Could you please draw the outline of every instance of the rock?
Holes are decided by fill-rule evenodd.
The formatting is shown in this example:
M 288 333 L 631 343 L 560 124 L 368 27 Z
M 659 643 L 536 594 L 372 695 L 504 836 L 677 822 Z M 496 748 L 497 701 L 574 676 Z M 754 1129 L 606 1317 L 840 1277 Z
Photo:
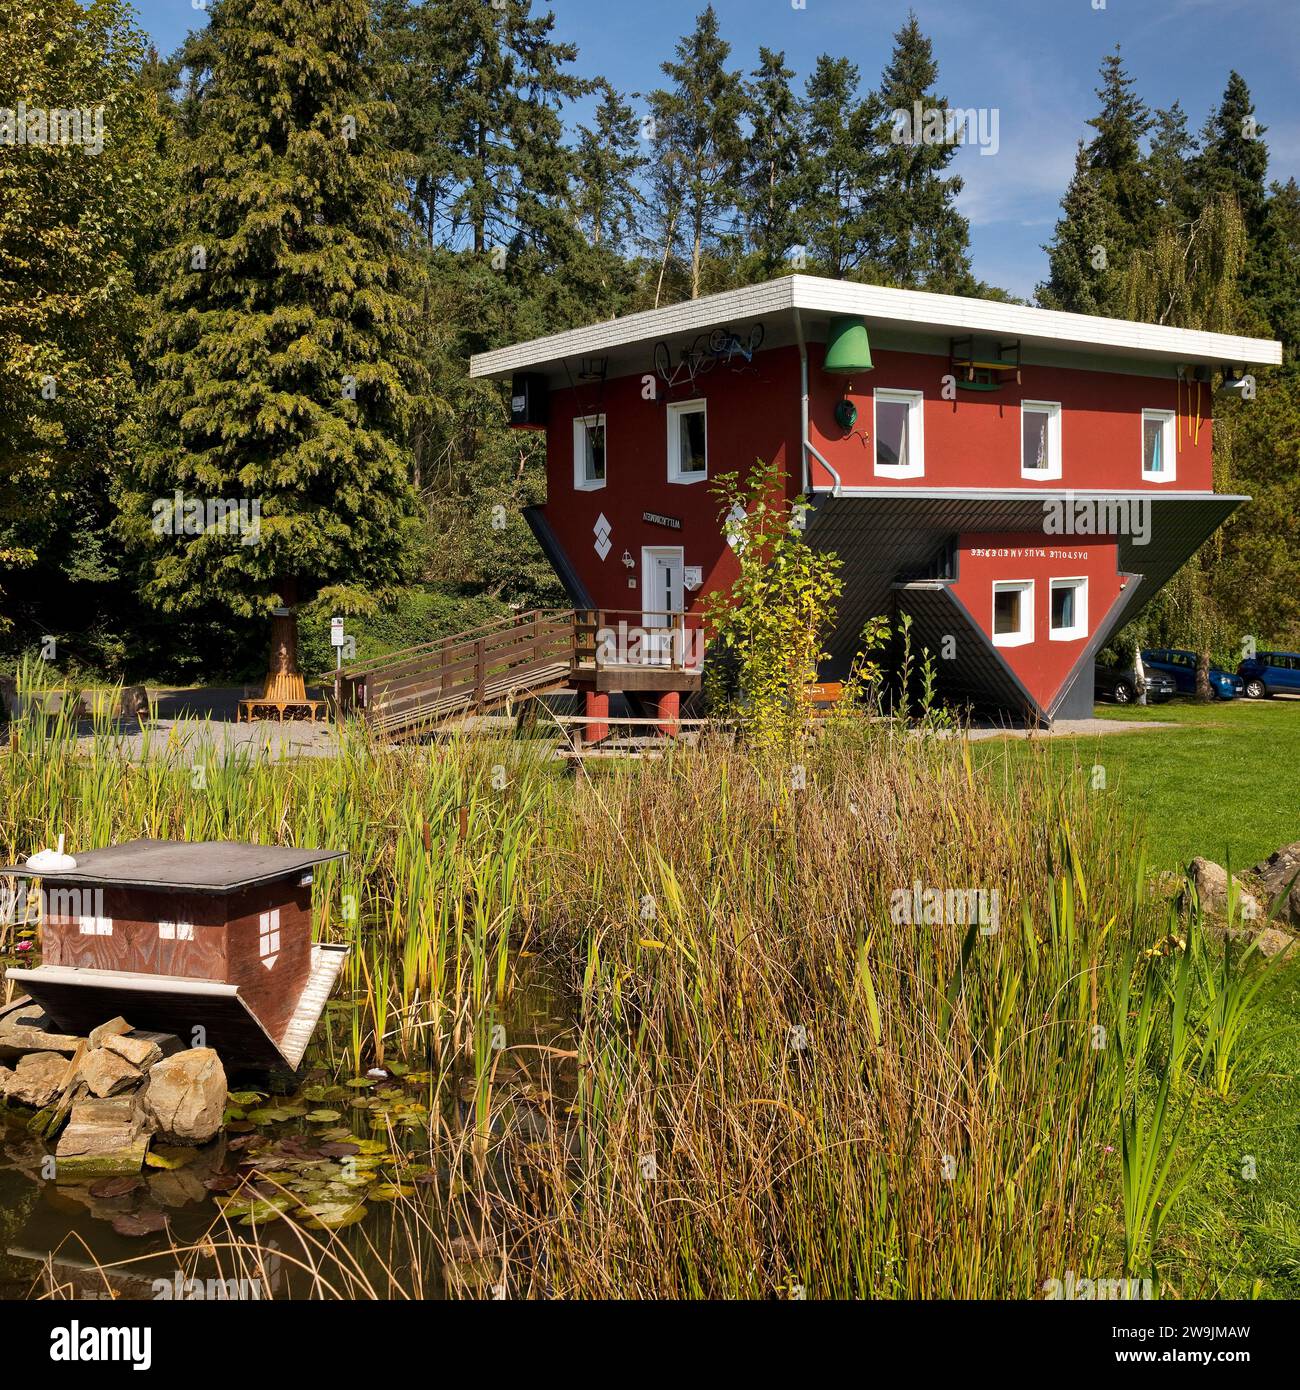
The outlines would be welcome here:
M 0 1056 L 17 1057 L 29 1052 L 50 1051 L 73 1054 L 82 1039 L 53 1031 L 52 1022 L 40 1007 L 27 997 L 5 1008 L 0 1014 Z
M 103 1046 L 108 1038 L 129 1034 L 132 1030 L 131 1026 L 123 1017 L 119 1016 L 91 1030 L 88 1036 L 88 1041 L 91 1048 L 97 1048 Z
M 59 1179 L 75 1176 L 108 1176 L 140 1173 L 150 1141 L 150 1128 L 137 1095 L 83 1101 L 75 1105 L 56 1149 L 56 1168 Z
M 1260 954 L 1266 957 L 1272 957 L 1290 952 L 1296 943 L 1292 936 L 1276 927 L 1269 926 L 1255 936 L 1254 942 Z
M 79 1075 L 94 1097 L 106 1098 L 120 1093 L 137 1085 L 142 1080 L 142 1070 L 108 1047 L 104 1046 L 90 1049 L 81 1060 Z
M 1300 840 L 1283 847 L 1250 870 L 1265 895 L 1269 910 L 1279 896 L 1285 893 L 1286 897 L 1277 914 L 1277 920 L 1300 928 Z
M 1197 856 L 1188 867 L 1188 874 L 1196 888 L 1201 911 L 1206 914 L 1226 915 L 1228 908 L 1228 876 L 1226 870 L 1218 864 Z M 1238 887 L 1236 910 L 1238 919 L 1247 922 L 1261 919 L 1264 914 L 1256 897 L 1234 876 L 1233 881 Z
M 69 1065 L 67 1057 L 57 1052 L 33 1052 L 22 1057 L 5 1085 L 6 1098 L 39 1110 L 51 1104 L 61 1092 Z
M 4 1097 L 6 1093 L 6 1087 L 9 1080 L 13 1075 L 13 1072 L 7 1067 L 0 1065 L 0 1098 Z
M 17 718 L 20 714 L 16 678 L 5 675 L 0 675 L 0 716 L 6 717 Z
M 121 691 L 118 710 L 119 716 L 123 718 L 142 717 L 148 716 L 150 711 L 147 691 L 144 686 L 124 686 Z
M 144 1106 L 158 1133 L 167 1142 L 186 1144 L 206 1143 L 220 1131 L 227 1098 L 226 1076 L 218 1054 L 210 1048 L 198 1048 L 181 1052 L 154 1065 L 149 1069 L 147 1086 L 143 1094 Z
M 116 1054 L 139 1071 L 144 1071 L 162 1058 L 163 1052 L 158 1043 L 148 1038 L 129 1035 L 123 1036 L 109 1036 L 103 1039 L 102 1044 L 103 1048 Z

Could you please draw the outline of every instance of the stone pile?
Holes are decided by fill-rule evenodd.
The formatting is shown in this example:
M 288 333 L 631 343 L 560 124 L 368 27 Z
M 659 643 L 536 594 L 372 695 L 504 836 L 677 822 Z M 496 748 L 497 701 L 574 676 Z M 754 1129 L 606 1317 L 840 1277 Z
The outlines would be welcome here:
M 56 1157 L 58 1176 L 138 1174 L 154 1137 L 167 1144 L 194 1145 L 210 1142 L 221 1130 L 227 1095 L 226 1075 L 217 1053 L 209 1048 L 184 1049 L 174 1036 L 136 1030 L 120 1016 L 99 1026 L 85 1038 L 54 1032 L 40 1007 L 27 999 L 0 1008 L 0 1102 L 34 1110 L 28 1129 L 48 1142 L 57 1140 Z
M 1294 951 L 1300 931 L 1300 840 L 1282 847 L 1266 859 L 1232 877 L 1236 906 L 1232 925 L 1221 928 L 1218 920 L 1229 916 L 1229 876 L 1224 866 L 1200 857 L 1192 859 L 1187 871 L 1201 909 L 1214 929 L 1227 929 L 1232 935 L 1251 938 L 1262 956 L 1271 957 Z

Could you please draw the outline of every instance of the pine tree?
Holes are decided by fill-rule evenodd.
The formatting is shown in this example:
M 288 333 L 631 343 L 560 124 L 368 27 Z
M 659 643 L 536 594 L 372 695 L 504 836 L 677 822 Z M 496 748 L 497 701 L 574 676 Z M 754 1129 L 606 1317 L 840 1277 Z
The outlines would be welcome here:
M 661 269 L 655 303 L 659 303 L 668 257 L 678 250 L 687 265 L 691 299 L 702 293 L 705 255 L 717 251 L 734 227 L 740 198 L 744 88 L 740 72 L 726 68 L 731 46 L 721 38 L 716 14 L 710 4 L 698 17 L 694 31 L 676 44 L 676 61 L 665 61 L 660 67 L 673 86 L 653 91 L 649 99 L 654 128 L 653 156 Z
M 363 612 L 406 574 L 413 509 L 402 439 L 410 401 L 404 368 L 412 347 L 407 321 L 399 170 L 381 135 L 387 108 L 373 97 L 367 0 L 219 0 L 210 13 L 211 68 L 192 146 L 183 150 L 167 247 L 159 256 L 160 291 L 143 359 L 151 365 L 150 416 L 136 443 L 135 482 L 123 500 L 122 530 L 148 551 L 150 599 L 173 613 L 219 606 L 245 618 L 311 597 L 344 612 Z M 218 499 L 243 503 L 252 526 L 219 521 L 194 535 L 193 506 Z M 296 672 L 292 621 L 281 624 L 271 671 Z
M 645 161 L 640 151 L 639 126 L 632 108 L 609 83 L 601 79 L 596 87 L 600 93 L 593 126 L 579 126 L 576 156 L 576 181 L 572 205 L 577 221 L 593 245 L 619 251 L 624 248 L 636 225 L 640 198 L 637 188 L 637 177 Z
M 1142 143 L 1154 121 L 1144 102 L 1133 92 L 1134 80 L 1127 74 L 1118 45 L 1115 52 L 1102 59 L 1102 85 L 1096 90 L 1102 105 L 1100 112 L 1087 123 L 1097 132 L 1088 146 L 1090 166 L 1097 174 L 1100 189 L 1108 209 L 1108 220 L 1116 237 L 1116 251 L 1124 251 L 1147 238 L 1153 224 L 1155 205 L 1149 172 L 1142 153 Z
M 1264 231 L 1257 254 L 1258 274 L 1254 284 L 1257 303 L 1274 336 L 1283 342 L 1289 362 L 1295 362 L 1300 350 L 1300 185 L 1293 177 L 1284 184 L 1274 183 L 1271 188 Z
M 565 195 L 574 168 L 571 150 L 564 144 L 563 104 L 590 93 L 594 84 L 569 71 L 578 53 L 575 45 L 554 40 L 554 15 L 532 16 L 529 0 L 421 0 L 383 0 L 380 10 L 391 93 L 402 117 L 397 136 L 400 147 L 412 156 L 412 209 L 429 242 L 488 256 L 501 247 L 513 253 L 528 247 L 550 253 L 566 220 Z
M 1254 104 L 1245 80 L 1234 70 L 1230 74 L 1221 103 L 1211 114 L 1202 132 L 1201 151 L 1193 166 L 1193 176 L 1200 198 L 1209 199 L 1218 193 L 1234 197 L 1241 209 L 1246 233 L 1253 247 L 1262 234 L 1267 213 L 1267 185 L 1268 151 L 1262 137 L 1267 129 L 1256 120 Z
M 789 85 L 795 73 L 785 66 L 785 54 L 760 46 L 758 67 L 751 72 L 746 92 L 751 131 L 745 146 L 743 184 L 746 238 L 760 280 L 777 275 L 785 268 L 787 254 L 801 239 L 800 205 L 803 193 L 806 156 L 803 107 Z
M 1147 163 L 1152 183 L 1152 193 L 1161 218 L 1164 222 L 1184 220 L 1194 214 L 1195 196 L 1190 166 L 1197 153 L 1197 143 L 1188 130 L 1186 113 L 1176 99 L 1169 108 L 1155 111 Z
M 1036 288 L 1036 300 L 1041 307 L 1076 313 L 1108 315 L 1114 311 L 1118 293 L 1118 278 L 1110 266 L 1105 244 L 1106 225 L 1101 198 L 1085 146 L 1081 140 L 1077 149 L 1074 173 L 1062 202 L 1062 216 L 1057 222 L 1053 241 L 1045 247 L 1049 260 L 1049 278 Z
M 878 100 L 883 116 L 877 127 L 882 169 L 871 211 L 882 242 L 878 261 L 888 284 L 951 293 L 968 293 L 973 285 L 969 257 L 969 224 L 953 206 L 964 184 L 959 176 L 942 177 L 958 150 L 955 142 L 926 140 L 923 131 L 909 130 L 910 138 L 899 138 L 905 128 L 898 113 L 905 113 L 910 126 L 917 102 L 923 111 L 948 111 L 948 101 L 933 91 L 939 73 L 930 39 L 924 35 L 914 14 L 910 14 L 907 23 L 896 33 L 893 54 L 883 74 Z
M 865 101 L 858 95 L 859 70 L 848 58 L 820 55 L 806 86 L 807 146 L 805 195 L 801 210 L 807 247 L 819 272 L 839 279 L 858 273 L 879 253 L 878 224 L 872 212 L 872 193 L 879 174 L 879 164 L 871 144 L 878 111 L 870 99 Z

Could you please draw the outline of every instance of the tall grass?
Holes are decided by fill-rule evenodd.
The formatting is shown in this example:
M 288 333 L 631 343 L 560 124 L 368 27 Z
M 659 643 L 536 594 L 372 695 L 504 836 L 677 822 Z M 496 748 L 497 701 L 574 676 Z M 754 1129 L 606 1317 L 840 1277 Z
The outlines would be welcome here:
M 446 1180 L 427 1189 L 438 1219 L 411 1219 L 440 1257 L 449 1291 L 633 1297 L 1034 1297 L 1069 1270 L 1105 1278 L 1160 1263 L 1160 1226 L 1181 1181 L 1175 1104 L 1202 1081 L 1187 1057 L 1206 1058 L 1216 1090 L 1231 1090 L 1253 993 L 1191 965 L 1181 944 L 1199 933 L 1149 896 L 1141 835 L 1117 804 L 1038 761 L 976 769 L 961 738 L 912 737 L 898 721 L 835 723 L 789 763 L 711 744 L 571 778 L 539 742 L 489 738 L 393 751 L 345 729 L 336 757 L 295 762 L 156 746 L 139 762 L 124 760 L 106 724 L 78 749 L 66 723 L 27 720 L 0 762 L 4 853 L 25 854 L 65 832 L 71 852 L 136 835 L 242 839 L 345 848 L 350 859 L 317 875 L 318 932 L 353 944 L 347 977 L 354 1006 L 334 1056 L 341 1072 L 399 1058 L 430 1073 L 428 1156 Z M 571 998 L 574 1046 L 540 1050 L 509 1035 L 510 1002 L 536 953 L 561 974 Z M 899 921 L 895 896 L 914 887 L 996 891 L 999 923 Z

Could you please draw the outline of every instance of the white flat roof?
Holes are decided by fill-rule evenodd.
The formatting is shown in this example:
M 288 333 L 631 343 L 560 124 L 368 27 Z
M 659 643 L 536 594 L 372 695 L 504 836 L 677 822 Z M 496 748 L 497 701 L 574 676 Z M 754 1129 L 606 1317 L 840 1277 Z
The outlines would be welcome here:
M 472 377 L 505 377 L 516 371 L 556 366 L 572 358 L 608 355 L 620 349 L 696 333 L 714 327 L 790 316 L 798 308 L 815 320 L 842 314 L 859 314 L 871 324 L 954 335 L 971 333 L 1031 342 L 1050 349 L 1089 350 L 1102 354 L 1175 363 L 1281 364 L 1282 350 L 1280 342 L 1041 309 L 987 300 L 881 287 L 805 275 L 795 275 L 558 333 L 471 357 Z

